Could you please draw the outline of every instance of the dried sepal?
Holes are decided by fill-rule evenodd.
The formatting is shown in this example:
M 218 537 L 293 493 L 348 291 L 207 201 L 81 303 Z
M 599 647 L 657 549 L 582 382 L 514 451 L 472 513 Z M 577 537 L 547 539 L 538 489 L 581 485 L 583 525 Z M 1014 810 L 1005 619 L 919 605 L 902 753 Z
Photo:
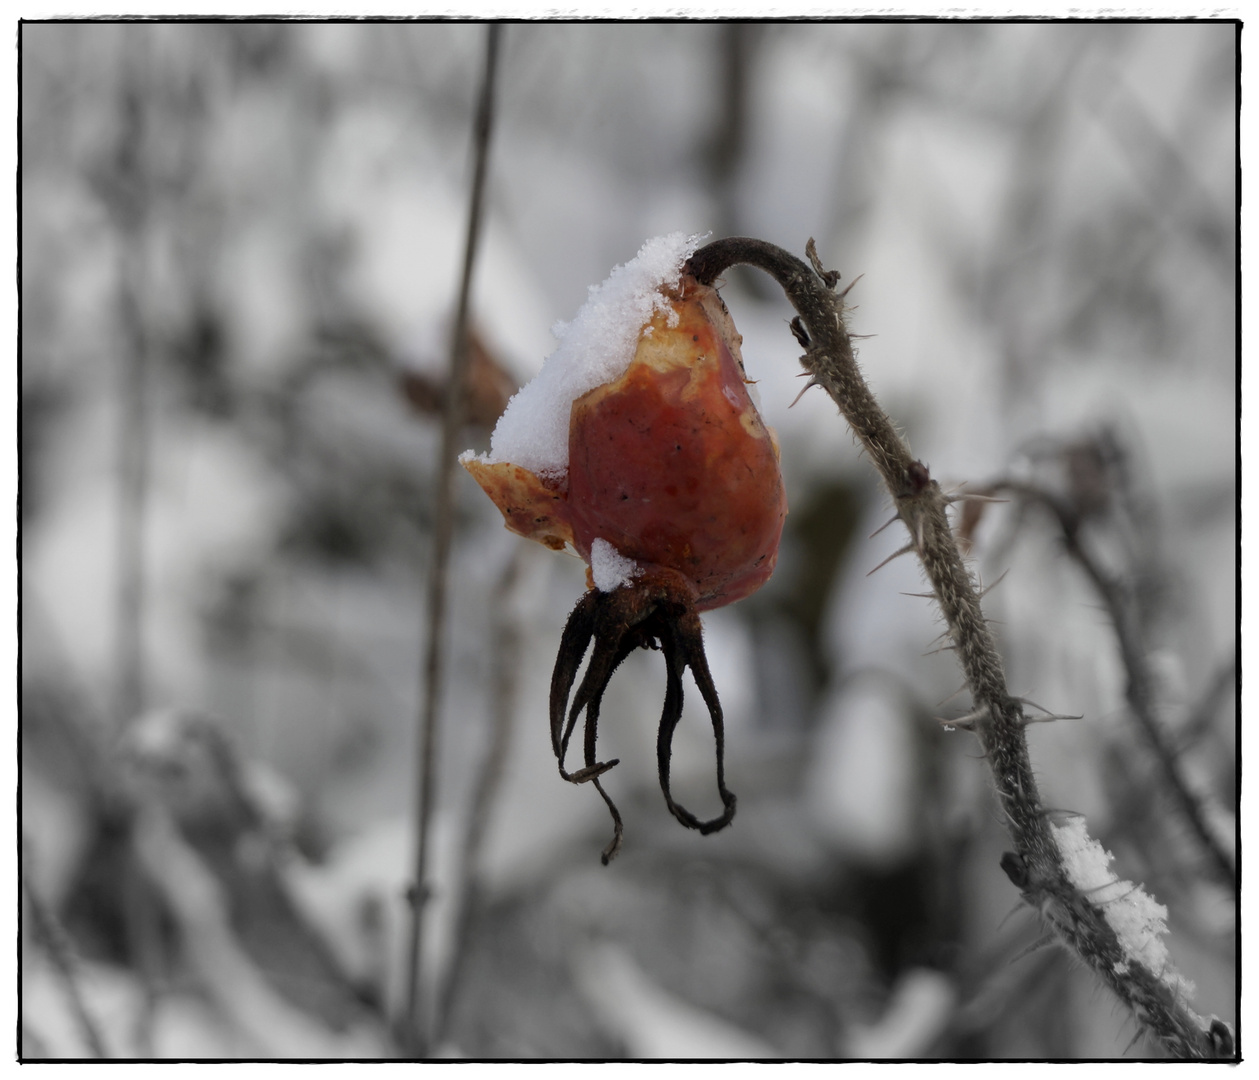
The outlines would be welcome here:
M 552 745 L 562 778 L 574 784 L 593 783 L 608 806 L 614 822 L 614 838 L 602 854 L 605 865 L 620 849 L 623 827 L 619 812 L 598 779 L 619 761 L 598 761 L 597 741 L 601 702 L 612 675 L 624 659 L 637 648 L 658 648 L 666 663 L 666 694 L 658 732 L 657 750 L 660 785 L 669 811 L 684 825 L 707 835 L 728 825 L 734 816 L 737 798 L 724 785 L 724 725 L 721 707 L 705 656 L 695 587 L 678 572 L 655 566 L 610 592 L 591 590 L 582 597 L 571 614 L 563 634 L 551 684 L 550 715 Z M 715 735 L 717 786 L 725 810 L 717 818 L 700 820 L 673 798 L 669 781 L 673 734 L 681 718 L 683 702 L 682 677 L 688 667 L 708 708 Z M 584 767 L 572 773 L 565 768 L 569 740 L 584 711 Z M 573 694 L 577 672 L 589 649 L 590 657 L 583 680 Z

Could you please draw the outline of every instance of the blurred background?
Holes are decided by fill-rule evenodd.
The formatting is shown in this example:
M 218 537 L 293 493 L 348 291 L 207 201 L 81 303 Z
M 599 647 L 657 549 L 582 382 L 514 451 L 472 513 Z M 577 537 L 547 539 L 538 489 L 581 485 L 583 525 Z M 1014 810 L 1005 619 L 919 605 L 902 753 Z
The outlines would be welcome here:
M 406 955 L 415 748 L 441 400 L 471 177 L 471 126 L 487 27 L 476 24 L 24 24 L 21 42 L 22 1054 L 27 1057 L 395 1057 Z M 863 370 L 916 453 L 944 485 L 1005 485 L 1006 504 L 970 504 L 958 524 L 988 595 L 1014 692 L 1069 718 L 1028 732 L 1045 803 L 1086 817 L 1118 873 L 1167 905 L 1171 960 L 1197 987 L 1194 1009 L 1235 1023 L 1237 30 L 1233 24 L 533 24 L 503 29 L 483 240 L 472 294 L 474 412 L 463 442 L 480 451 L 504 402 L 555 346 L 549 330 L 649 237 L 669 232 L 755 235 L 801 254 L 808 238 L 848 283 Z M 599 798 L 558 778 L 545 720 L 550 673 L 564 620 L 585 586 L 581 561 L 521 541 L 460 471 L 424 987 L 440 1057 L 1039 1058 L 1158 1056 L 1108 991 L 1059 948 L 1032 949 L 1044 932 L 998 865 L 1007 843 L 975 737 L 939 724 L 970 709 L 911 560 L 866 575 L 905 541 L 884 493 L 822 390 L 802 396 L 790 308 L 770 280 L 739 269 L 722 289 L 782 454 L 790 507 L 777 574 L 756 596 L 704 616 L 709 659 L 727 716 L 727 778 L 740 803 L 733 827 L 707 838 L 679 827 L 660 798 L 653 749 L 665 679 L 658 655 L 631 656 L 604 699 L 600 752 L 622 762 L 605 780 L 626 821 L 623 854 L 601 867 L 610 822 Z M 674 746 L 675 795 L 703 817 L 718 807 L 707 714 L 689 708 Z M 1044 497 L 1071 511 L 1076 554 Z M 1079 551 L 1119 598 L 1108 607 Z

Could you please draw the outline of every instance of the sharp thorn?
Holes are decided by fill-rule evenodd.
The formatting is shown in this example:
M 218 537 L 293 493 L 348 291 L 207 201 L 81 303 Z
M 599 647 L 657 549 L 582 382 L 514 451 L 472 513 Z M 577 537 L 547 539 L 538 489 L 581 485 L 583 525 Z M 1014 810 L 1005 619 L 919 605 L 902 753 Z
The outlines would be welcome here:
M 867 578 L 897 558 L 910 553 L 916 550 L 914 544 L 910 543 L 899 549 L 889 556 L 874 568 L 866 574 Z
M 841 300 L 846 297 L 849 291 L 861 280 L 865 273 L 863 273 L 854 278 L 838 295 Z
M 967 689 L 967 684 L 963 683 L 960 687 L 945 698 L 935 704 L 937 709 L 955 698 L 960 694 Z
M 1011 500 L 975 493 L 968 493 L 961 492 L 945 496 L 945 502 L 950 504 L 960 502 L 970 501 L 990 503 L 1007 503 Z
M 998 578 L 989 585 L 982 588 L 979 595 L 981 599 L 987 595 L 991 590 L 996 588 L 1005 578 L 1009 572 L 1008 567 Z
M 1002 919 L 996 928 L 999 932 L 1017 913 L 1033 910 L 1024 902 L 1019 900 Z
M 880 534 L 897 521 L 901 519 L 899 512 L 869 535 L 868 539 L 872 539 Z
M 1051 719 L 1084 719 L 1082 714 L 1077 716 L 1062 714 L 1056 714 L 1035 702 L 1025 697 L 1018 697 L 1014 699 L 1023 705 L 1026 705 L 1038 710 L 1047 717 Z M 1036 719 L 1031 719 L 1025 718 L 1025 722 L 1037 722 Z
M 1032 954 L 1050 945 L 1056 944 L 1058 940 L 1056 935 L 1052 933 L 1047 933 L 1023 949 L 1008 961 L 1010 966 Z
M 906 592 L 902 591 L 899 595 L 916 598 L 921 598 L 931 600 L 935 599 L 935 594 L 927 592 Z
M 947 730 L 956 729 L 971 731 L 975 730 L 978 723 L 988 712 L 988 708 L 984 706 L 970 713 L 958 718 L 949 719 L 936 717 L 937 721 Z
M 789 406 L 789 408 L 794 407 L 807 391 L 809 389 L 815 386 L 820 385 L 816 379 L 811 379 L 793 400 Z

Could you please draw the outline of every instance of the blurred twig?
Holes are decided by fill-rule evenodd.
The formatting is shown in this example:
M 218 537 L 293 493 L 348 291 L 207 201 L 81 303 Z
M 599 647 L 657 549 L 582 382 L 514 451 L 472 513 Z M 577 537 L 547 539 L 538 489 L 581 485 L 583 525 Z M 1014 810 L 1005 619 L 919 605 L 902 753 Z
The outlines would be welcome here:
M 1135 599 L 1127 587 L 1103 568 L 1081 536 L 1081 518 L 1065 500 L 1036 485 L 1009 480 L 998 480 L 975 490 L 978 495 L 1009 493 L 1047 508 L 1058 523 L 1067 552 L 1087 576 L 1110 614 L 1127 678 L 1125 692 L 1131 712 L 1159 763 L 1164 780 L 1207 856 L 1217 878 L 1236 889 L 1236 873 L 1233 861 L 1209 826 L 1203 800 L 1184 776 L 1177 750 L 1157 716 L 1157 695 L 1140 629 Z
M 156 890 L 179 929 L 193 967 L 220 1008 L 258 1044 L 264 1057 L 341 1057 L 340 1042 L 311 1016 L 292 1005 L 270 986 L 250 954 L 242 946 L 232 928 L 228 902 L 222 886 L 194 848 L 185 840 L 167 810 L 151 801 L 138 807 L 132 837 L 133 849 L 147 881 Z
M 93 179 L 119 233 L 118 307 L 120 322 L 121 397 L 118 433 L 119 473 L 116 564 L 115 663 L 117 682 L 113 721 L 120 733 L 143 712 L 146 702 L 144 632 L 146 621 L 145 527 L 148 507 L 150 416 L 148 397 L 151 342 L 142 298 L 147 288 L 145 240 L 154 187 L 145 145 L 153 124 L 148 114 L 150 38 L 138 33 L 131 40 L 119 101 L 122 124 L 110 158 L 100 163 Z M 145 1006 L 137 1027 L 138 1044 L 143 1052 L 149 1042 L 156 999 L 155 976 L 161 951 L 150 894 L 135 888 L 126 890 L 125 921 L 145 993 Z
M 491 23 L 487 28 L 485 57 L 474 128 L 474 165 L 462 274 L 452 344 L 442 429 L 441 456 L 437 475 L 433 551 L 430 567 L 426 649 L 422 668 L 424 675 L 418 748 L 415 818 L 415 851 L 405 1016 L 401 1025 L 403 1045 L 417 1056 L 424 1057 L 429 1047 L 423 988 L 423 914 L 428 893 L 429 831 L 435 800 L 436 759 L 438 750 L 438 721 L 444 671 L 447 574 L 453 529 L 454 477 L 459 435 L 462 429 L 465 393 L 470 289 L 480 233 L 492 114 L 493 97 L 501 26 Z
M 140 301 L 144 288 L 143 220 L 148 205 L 143 154 L 145 130 L 143 91 L 138 84 L 143 75 L 133 70 L 123 86 L 121 108 L 123 121 L 112 165 L 118 181 L 103 192 L 121 235 L 118 302 L 123 334 L 121 345 L 121 414 L 119 426 L 119 470 L 116 634 L 116 669 L 118 681 L 115 720 L 120 728 L 142 712 L 145 700 L 143 634 L 145 620 L 144 531 L 148 489 L 149 406 L 147 401 L 148 337 Z
M 525 548 L 521 545 L 513 545 L 510 559 L 495 587 L 496 603 L 492 645 L 488 653 L 493 672 L 490 739 L 475 788 L 460 855 L 460 883 L 455 893 L 460 904 L 450 965 L 436 1005 L 438 1012 L 434 1026 L 433 1042 L 438 1045 L 447 1034 L 471 949 L 471 937 L 484 901 L 479 874 L 481 856 L 496 797 L 500 789 L 511 741 L 512 722 L 516 703 L 521 643 L 521 624 L 512 601 L 519 582 Z
M 1196 743 L 1211 725 L 1219 708 L 1230 691 L 1236 691 L 1237 661 L 1235 656 L 1220 665 L 1187 718 L 1178 731 L 1179 750 L 1183 751 Z
M 33 882 L 29 866 L 24 866 L 21 876 L 21 885 L 37 940 L 44 946 L 61 982 L 80 1032 L 93 1057 L 100 1059 L 109 1057 L 96 1021 L 88 1009 L 79 986 L 79 968 L 72 944 L 64 928 L 40 895 Z M 30 841 L 24 837 L 22 846 L 25 863 L 33 857 Z

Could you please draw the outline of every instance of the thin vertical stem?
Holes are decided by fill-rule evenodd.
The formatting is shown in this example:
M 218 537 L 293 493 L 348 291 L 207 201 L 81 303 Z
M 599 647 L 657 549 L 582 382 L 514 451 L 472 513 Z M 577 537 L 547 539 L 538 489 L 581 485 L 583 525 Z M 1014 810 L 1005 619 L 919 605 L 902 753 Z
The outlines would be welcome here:
M 139 71 L 124 83 L 121 102 L 124 119 L 113 163 L 116 187 L 108 201 L 121 233 L 118 298 L 122 336 L 120 388 L 116 624 L 116 677 L 115 720 L 120 728 L 131 721 L 145 706 L 143 629 L 145 617 L 144 536 L 149 474 L 148 463 L 149 417 L 147 386 L 149 341 L 140 299 L 144 289 L 145 260 L 143 249 L 146 208 L 143 153 L 144 110 Z M 142 63 L 144 52 L 136 50 Z
M 454 476 L 459 438 L 463 424 L 470 288 L 480 232 L 492 115 L 493 94 L 501 27 L 493 22 L 487 28 L 485 58 L 474 128 L 474 168 L 461 283 L 453 334 L 442 427 L 441 454 L 436 480 L 434 539 L 428 586 L 427 637 L 422 667 L 424 677 L 419 723 L 415 817 L 415 840 L 406 1011 L 401 1033 L 406 1052 L 422 1058 L 428 1053 L 427 1005 L 424 994 L 424 910 L 430 891 L 428 881 L 431 821 L 435 802 L 436 759 L 438 752 L 439 709 L 444 681 L 448 565 L 453 531 Z
M 117 618 L 116 655 L 117 688 L 115 719 L 119 729 L 130 722 L 143 710 L 145 702 L 145 676 L 143 630 L 145 615 L 144 537 L 148 484 L 148 441 L 149 415 L 146 384 L 146 336 L 136 294 L 137 256 L 131 251 L 123 260 L 120 304 L 125 330 L 120 410 L 116 612 Z M 139 238 L 129 236 L 128 243 L 134 246 Z
M 484 905 L 484 890 L 478 873 L 496 799 L 502 784 L 510 746 L 517 691 L 521 646 L 521 622 L 512 599 L 521 579 L 524 546 L 514 545 L 512 556 L 494 588 L 498 601 L 491 633 L 493 673 L 489 741 L 479 773 L 466 822 L 460 871 L 461 883 L 456 893 L 460 907 L 453 938 L 453 953 L 436 1006 L 434 1040 L 441 1040 L 448 1032 L 467 968 L 474 930 Z

